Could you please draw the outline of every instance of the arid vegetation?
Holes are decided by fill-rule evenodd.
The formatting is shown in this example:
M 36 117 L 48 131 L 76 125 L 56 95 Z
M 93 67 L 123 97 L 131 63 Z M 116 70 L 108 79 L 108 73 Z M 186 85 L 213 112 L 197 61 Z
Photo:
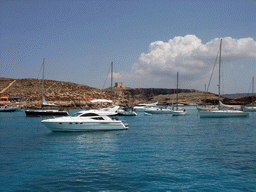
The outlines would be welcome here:
M 89 107 L 93 104 L 89 101 L 94 98 L 101 99 L 99 98 L 110 99 L 111 97 L 111 89 L 109 88 L 103 90 L 79 84 L 74 83 L 49 80 L 44 80 L 44 96 L 47 102 L 56 104 L 60 106 L 74 108 L 80 108 Z M 159 102 L 159 104 L 165 104 L 169 105 L 176 102 L 176 89 L 166 89 L 152 88 L 148 89 L 144 88 L 116 88 L 114 87 L 112 92 L 113 96 L 112 98 L 114 102 L 124 106 L 127 105 L 135 105 L 144 102 Z M 23 104 L 26 107 L 36 108 L 40 107 L 42 98 L 42 81 L 37 79 L 22 79 L 0 78 L 0 97 L 6 96 L 10 98 L 13 96 L 17 96 L 24 99 Z M 205 102 L 208 104 L 216 104 L 218 100 L 217 94 L 207 93 L 206 95 L 204 92 L 191 89 L 179 89 L 179 103 L 186 104 L 202 104 Z M 223 97 L 224 102 L 228 104 L 249 104 L 251 99 L 250 97 L 246 97 L 231 99 L 225 98 Z

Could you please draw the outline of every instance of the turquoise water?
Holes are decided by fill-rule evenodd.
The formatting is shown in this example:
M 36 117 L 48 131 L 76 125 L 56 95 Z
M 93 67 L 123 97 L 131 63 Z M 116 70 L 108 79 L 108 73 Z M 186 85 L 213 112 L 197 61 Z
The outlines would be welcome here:
M 256 113 L 251 113 L 249 117 L 220 119 L 216 118 L 206 118 L 200 119 L 196 110 L 190 107 L 187 116 L 175 117 L 167 114 L 146 116 L 141 112 L 135 117 L 119 117 L 129 123 L 129 129 L 125 131 L 69 133 L 53 133 L 40 123 L 41 117 L 26 117 L 24 112 L 6 113 L 0 113 L 0 191 L 217 191 L 256 191 Z M 72 114 L 78 110 L 71 110 Z

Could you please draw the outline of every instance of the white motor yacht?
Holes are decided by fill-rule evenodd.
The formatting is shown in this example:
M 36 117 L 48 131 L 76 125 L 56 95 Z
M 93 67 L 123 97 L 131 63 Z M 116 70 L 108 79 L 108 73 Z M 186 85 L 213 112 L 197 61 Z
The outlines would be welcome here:
M 163 108 L 149 108 L 145 110 L 146 113 L 157 114 L 171 114 L 171 109 Z
M 53 132 L 72 132 L 93 131 L 107 131 L 120 130 L 124 130 L 128 129 L 128 125 L 124 123 L 116 118 L 111 119 L 110 117 L 102 115 L 100 115 L 97 113 L 92 112 L 88 113 L 85 111 L 80 111 L 80 112 L 73 114 L 75 115 L 70 116 L 55 118 L 42 120 L 41 123 L 42 123 Z

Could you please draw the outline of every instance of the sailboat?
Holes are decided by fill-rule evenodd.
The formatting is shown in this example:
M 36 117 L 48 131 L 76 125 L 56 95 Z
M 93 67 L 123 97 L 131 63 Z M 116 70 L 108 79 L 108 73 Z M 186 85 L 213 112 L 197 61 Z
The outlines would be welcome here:
M 252 106 L 246 106 L 245 109 L 246 110 L 249 112 L 256 112 L 256 107 L 254 103 L 254 77 L 252 77 Z
M 222 38 L 220 41 L 220 46 L 219 63 L 219 72 L 218 96 L 219 103 L 218 105 L 218 109 L 210 110 L 212 109 L 206 110 L 200 110 L 199 113 L 201 118 L 206 118 L 204 117 L 211 118 L 219 118 L 236 117 L 245 117 L 249 115 L 249 113 L 239 109 L 235 109 L 231 106 L 225 107 L 225 106 L 220 100 L 220 85 L 221 85 L 220 81 L 221 61 L 221 56 Z
M 173 106 L 173 110 L 172 108 L 171 113 L 173 116 L 181 116 L 186 114 L 186 110 L 184 109 L 179 109 L 178 106 L 179 105 L 178 102 L 178 71 L 177 74 L 177 89 L 176 93 L 177 91 L 176 97 L 177 95 L 176 100 L 176 111 Z
M 44 69 L 45 59 L 43 59 L 43 65 L 42 63 L 43 68 L 42 77 L 42 102 L 41 109 L 29 109 L 25 110 L 26 115 L 29 116 L 65 116 L 69 115 L 69 111 L 68 110 L 50 109 L 45 109 L 45 107 L 49 107 L 47 108 L 54 107 L 58 107 L 58 106 L 54 104 L 48 103 L 47 102 L 44 97 Z
M 111 62 L 111 98 L 110 100 L 106 99 L 95 99 L 90 102 L 95 103 L 107 103 L 111 104 L 109 107 L 105 108 L 99 107 L 101 108 L 95 109 L 90 109 L 83 112 L 87 114 L 94 113 L 96 113 L 100 115 L 109 116 L 114 116 L 121 115 L 125 116 L 132 115 L 132 114 L 137 115 L 134 111 L 131 111 L 129 114 L 128 112 L 126 113 L 123 111 L 125 110 L 120 110 L 120 106 L 112 104 L 113 93 L 113 62 Z M 122 113 L 120 112 L 124 112 L 124 113 Z M 121 113 L 120 115 L 119 112 Z

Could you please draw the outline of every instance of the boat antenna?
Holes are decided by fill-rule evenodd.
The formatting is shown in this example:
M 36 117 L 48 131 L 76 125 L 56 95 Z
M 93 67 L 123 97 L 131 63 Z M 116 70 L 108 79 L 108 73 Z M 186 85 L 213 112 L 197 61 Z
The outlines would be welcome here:
M 219 62 L 219 77 L 218 92 L 219 96 L 218 97 L 219 102 L 218 107 L 220 110 L 220 88 L 221 76 L 220 78 L 221 70 L 221 52 L 222 42 L 222 38 L 220 41 L 220 47 Z

